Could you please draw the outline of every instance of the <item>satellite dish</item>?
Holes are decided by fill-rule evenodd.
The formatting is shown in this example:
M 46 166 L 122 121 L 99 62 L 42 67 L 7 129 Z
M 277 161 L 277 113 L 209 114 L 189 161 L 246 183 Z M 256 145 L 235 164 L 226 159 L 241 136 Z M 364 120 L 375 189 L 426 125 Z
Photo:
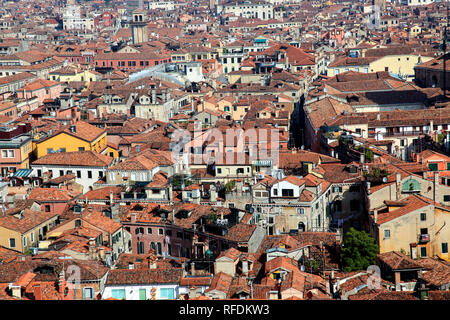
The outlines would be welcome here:
M 387 181 L 387 177 L 383 177 L 382 181 L 384 182 L 382 183 L 386 183 Z
M 254 213 L 254 209 L 252 206 L 249 210 L 249 211 L 252 215 Z

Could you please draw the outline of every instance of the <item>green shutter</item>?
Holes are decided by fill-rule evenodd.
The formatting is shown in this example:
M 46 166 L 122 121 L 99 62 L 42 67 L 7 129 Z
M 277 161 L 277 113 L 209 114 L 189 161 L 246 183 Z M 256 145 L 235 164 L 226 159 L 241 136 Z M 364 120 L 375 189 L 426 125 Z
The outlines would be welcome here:
M 146 300 L 146 289 L 139 289 L 139 294 L 140 300 Z

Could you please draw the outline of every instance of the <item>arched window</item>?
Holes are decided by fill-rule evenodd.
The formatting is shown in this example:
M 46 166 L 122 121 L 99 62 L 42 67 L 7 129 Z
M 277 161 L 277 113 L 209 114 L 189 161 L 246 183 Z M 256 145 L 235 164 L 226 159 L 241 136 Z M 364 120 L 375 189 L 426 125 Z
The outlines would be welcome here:
M 138 241 L 137 248 L 138 254 L 143 254 L 144 252 L 144 242 L 140 241 L 139 243 Z
M 305 224 L 303 222 L 299 222 L 301 223 L 298 223 L 298 228 L 300 232 L 304 232 L 306 228 L 305 229 Z

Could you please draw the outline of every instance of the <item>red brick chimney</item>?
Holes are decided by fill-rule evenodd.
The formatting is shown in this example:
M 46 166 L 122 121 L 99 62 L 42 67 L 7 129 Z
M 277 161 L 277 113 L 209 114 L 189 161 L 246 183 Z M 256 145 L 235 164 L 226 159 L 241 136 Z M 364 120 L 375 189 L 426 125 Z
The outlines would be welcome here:
M 42 290 L 41 285 L 37 285 L 33 287 L 34 293 L 34 299 L 37 300 L 42 300 Z

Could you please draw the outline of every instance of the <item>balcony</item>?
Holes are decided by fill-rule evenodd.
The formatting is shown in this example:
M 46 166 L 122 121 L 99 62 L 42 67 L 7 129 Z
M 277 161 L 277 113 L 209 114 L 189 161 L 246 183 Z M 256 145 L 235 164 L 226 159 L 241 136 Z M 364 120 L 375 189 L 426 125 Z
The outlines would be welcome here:
M 399 132 L 387 132 L 383 133 L 383 136 L 386 137 L 393 137 L 410 136 L 418 136 L 424 134 L 424 132 L 422 131 L 401 131 Z
M 419 243 L 426 243 L 430 241 L 430 237 L 429 234 L 420 234 L 419 237 Z

